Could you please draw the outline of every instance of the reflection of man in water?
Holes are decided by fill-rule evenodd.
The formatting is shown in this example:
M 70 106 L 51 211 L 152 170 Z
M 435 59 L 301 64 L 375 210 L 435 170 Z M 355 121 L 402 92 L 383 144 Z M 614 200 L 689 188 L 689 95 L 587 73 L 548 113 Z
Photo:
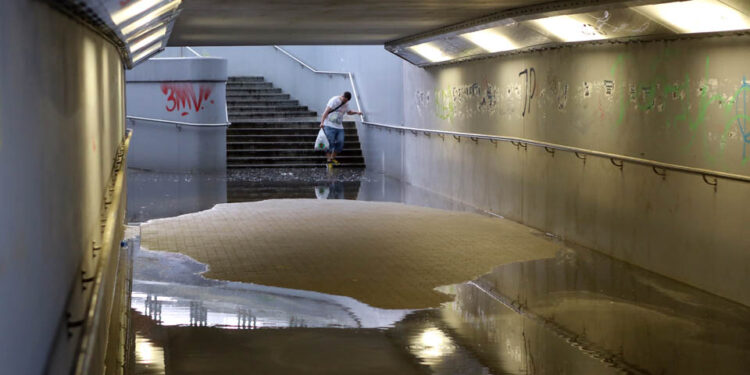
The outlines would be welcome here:
M 333 181 L 329 186 L 329 192 L 328 199 L 345 199 L 344 192 L 344 186 L 342 182 L 340 181 Z
M 344 182 L 340 180 L 336 173 L 329 173 L 326 180 L 321 180 L 317 181 L 315 188 L 315 194 L 317 199 L 346 199 L 344 194 L 345 190 Z
M 351 97 L 351 93 L 347 91 L 340 96 L 334 96 L 328 102 L 321 120 L 320 126 L 324 131 L 329 142 L 329 152 L 326 154 L 327 158 L 327 169 L 332 169 L 334 165 L 340 165 L 335 157 L 342 152 L 344 145 L 344 133 L 343 120 L 344 114 L 352 115 L 357 114 L 361 115 L 361 112 L 354 111 L 350 111 L 347 104 Z

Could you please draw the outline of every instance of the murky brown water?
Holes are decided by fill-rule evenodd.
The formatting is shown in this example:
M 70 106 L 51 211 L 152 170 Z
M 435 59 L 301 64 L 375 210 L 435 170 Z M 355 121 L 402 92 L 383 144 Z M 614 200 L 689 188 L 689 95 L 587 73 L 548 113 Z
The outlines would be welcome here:
M 591 251 L 563 246 L 554 258 L 504 265 L 474 280 L 440 289 L 455 299 L 434 310 L 388 310 L 373 308 L 350 298 L 303 291 L 205 279 L 199 276 L 205 266 L 179 254 L 136 250 L 132 300 L 135 362 L 130 365 L 136 374 L 590 374 L 750 374 L 750 308 L 732 302 Z M 451 204 L 385 181 L 374 183 L 364 182 L 358 199 L 397 200 L 404 198 L 449 209 Z M 139 217 L 163 217 L 176 209 L 155 204 L 142 210 Z M 189 199 L 191 207 L 179 207 L 178 211 L 196 212 L 195 200 Z M 315 192 L 304 184 L 305 194 Z

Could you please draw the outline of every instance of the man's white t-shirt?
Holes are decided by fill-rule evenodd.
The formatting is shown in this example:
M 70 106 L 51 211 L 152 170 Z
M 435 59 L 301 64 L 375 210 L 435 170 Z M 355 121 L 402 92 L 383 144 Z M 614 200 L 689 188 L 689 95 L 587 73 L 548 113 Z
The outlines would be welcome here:
M 327 106 L 333 110 L 335 108 L 340 107 L 335 111 L 331 111 L 325 121 L 323 125 L 339 129 L 343 129 L 343 123 L 344 115 L 349 111 L 348 107 L 348 103 L 338 107 L 342 102 L 341 96 L 334 96 L 328 101 Z

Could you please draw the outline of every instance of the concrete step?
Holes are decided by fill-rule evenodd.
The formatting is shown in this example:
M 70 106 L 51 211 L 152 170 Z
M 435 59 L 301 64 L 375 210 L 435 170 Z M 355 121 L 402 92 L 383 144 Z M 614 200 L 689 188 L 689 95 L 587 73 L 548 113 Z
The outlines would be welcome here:
M 296 105 L 277 105 L 273 106 L 265 105 L 243 104 L 234 104 L 232 105 L 228 105 L 227 107 L 229 111 L 236 111 L 259 112 L 274 110 L 307 111 L 310 109 L 306 106 Z
M 228 90 L 251 89 L 256 89 L 273 88 L 273 84 L 270 82 L 227 82 L 226 86 Z
M 229 118 L 232 124 L 227 131 L 227 163 L 229 169 L 250 168 L 268 168 L 325 167 L 325 154 L 312 148 L 320 128 L 317 113 L 293 99 L 280 88 L 274 88 L 272 83 L 264 81 L 262 77 L 229 77 L 226 94 Z M 364 166 L 364 160 L 354 121 L 346 121 L 345 148 L 339 159 L 343 166 L 359 168 Z
M 307 142 L 312 148 L 317 136 L 303 135 L 231 135 L 233 136 L 227 136 L 227 142 Z M 345 142 L 348 141 L 359 142 L 358 136 L 354 134 L 345 137 Z
M 226 92 L 226 96 L 229 97 L 243 96 L 249 94 L 271 94 L 275 93 L 278 94 L 283 92 L 280 88 L 251 88 L 245 89 L 231 88 L 227 88 Z
M 234 150 L 272 149 L 303 149 L 312 147 L 312 143 L 310 141 L 296 142 L 276 142 L 272 141 L 270 142 L 227 142 L 227 151 Z M 362 147 L 359 141 L 346 139 L 344 145 L 344 149 L 358 149 Z
M 228 99 L 227 104 L 228 108 L 234 107 L 235 105 L 242 106 L 298 106 L 300 101 L 287 99 L 274 99 L 268 98 L 266 99 L 254 99 L 240 100 Z
M 301 163 L 289 163 L 267 164 L 251 164 L 249 163 L 228 165 L 228 169 L 238 169 L 261 168 L 325 168 L 325 163 L 311 163 L 303 162 Z M 365 168 L 365 163 L 351 163 L 343 164 L 338 167 L 355 168 Z
M 317 113 L 309 111 L 298 111 L 280 110 L 278 111 L 252 112 L 244 111 L 229 111 L 228 115 L 231 122 L 241 121 L 245 120 L 261 118 L 278 118 L 301 117 L 315 117 Z
M 265 82 L 265 81 L 264 77 L 260 76 L 230 76 L 232 77 L 228 77 L 227 81 L 228 83 L 247 82 Z
M 289 119 L 289 121 L 275 121 L 250 119 L 246 120 L 233 121 L 230 128 L 240 129 L 259 128 L 272 128 L 270 127 L 283 128 L 296 127 L 305 128 L 309 127 L 319 129 L 320 121 L 319 119 L 309 120 L 311 119 Z M 349 130 L 354 131 L 356 128 L 354 122 L 344 122 L 344 127 L 347 131 Z
M 275 128 L 249 128 L 241 129 L 229 127 L 227 130 L 227 136 L 246 135 L 246 136 L 253 135 L 304 135 L 316 137 L 321 128 L 313 128 L 309 127 L 303 128 L 283 128 L 279 127 Z M 356 132 L 353 128 L 351 132 L 344 132 L 345 137 L 349 135 L 354 135 Z
M 262 94 L 251 94 L 245 95 L 238 97 L 227 97 L 227 103 L 243 103 L 268 100 L 274 101 L 290 100 L 290 94 L 277 94 L 279 93 Z
M 227 160 L 248 157 L 267 157 L 271 158 L 286 157 L 294 157 L 315 156 L 320 154 L 321 150 L 315 150 L 311 148 L 299 149 L 260 149 L 238 150 L 227 150 Z M 362 150 L 358 148 L 350 149 L 344 148 L 340 156 L 362 157 Z

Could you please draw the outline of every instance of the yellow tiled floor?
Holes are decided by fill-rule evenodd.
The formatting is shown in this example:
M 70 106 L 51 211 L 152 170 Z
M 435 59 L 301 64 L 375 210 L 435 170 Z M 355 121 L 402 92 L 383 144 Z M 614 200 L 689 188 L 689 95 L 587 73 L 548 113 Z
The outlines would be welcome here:
M 560 246 L 532 229 L 510 221 L 473 214 L 432 209 L 392 203 L 334 200 L 270 200 L 261 202 L 217 205 L 214 209 L 167 219 L 154 220 L 141 226 L 142 246 L 151 250 L 180 252 L 210 266 L 206 277 L 349 296 L 376 307 L 387 308 L 417 308 L 434 307 L 450 298 L 433 290 L 437 286 L 467 281 L 492 270 L 494 266 L 513 262 L 552 257 Z

